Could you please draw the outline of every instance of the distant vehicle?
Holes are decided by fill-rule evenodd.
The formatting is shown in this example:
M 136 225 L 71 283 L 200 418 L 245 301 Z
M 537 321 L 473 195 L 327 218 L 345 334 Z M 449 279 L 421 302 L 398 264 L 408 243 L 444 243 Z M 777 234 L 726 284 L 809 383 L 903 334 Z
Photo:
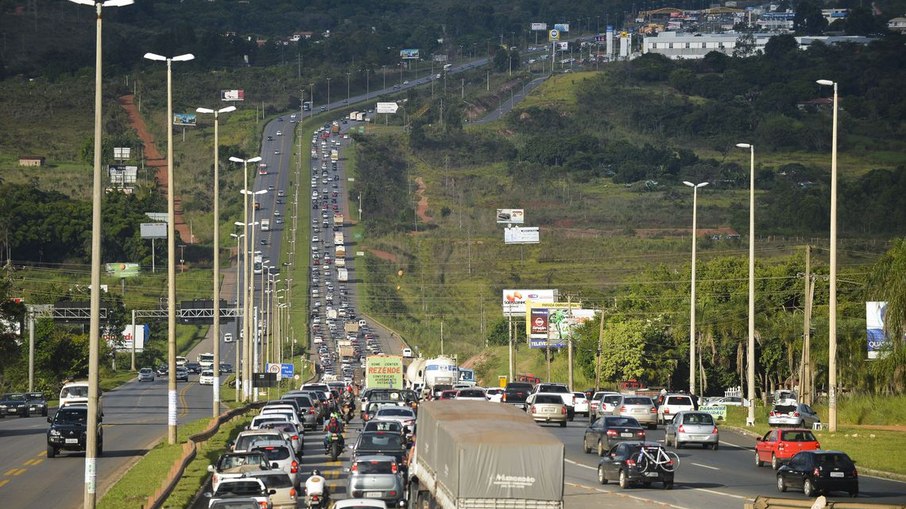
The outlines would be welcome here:
M 615 415 L 627 417 L 633 417 L 641 423 L 647 425 L 649 429 L 656 429 L 657 425 L 657 408 L 652 398 L 645 396 L 623 395 L 612 412 Z
M 768 423 L 771 426 L 783 427 L 812 428 L 815 423 L 821 423 L 820 418 L 814 410 L 804 403 L 797 403 L 792 401 L 784 404 L 775 404 L 769 414 Z
M 595 450 L 599 456 L 603 456 L 607 451 L 611 450 L 616 443 L 627 441 L 643 441 L 646 437 L 645 431 L 637 420 L 631 417 L 605 416 L 598 419 L 586 428 L 583 437 L 583 451 L 588 454 Z
M 141 368 L 138 375 L 138 382 L 152 382 L 155 380 L 155 376 L 154 371 L 150 368 Z
M 559 394 L 549 393 L 534 393 L 527 398 L 526 402 L 529 406 L 529 413 L 536 422 L 543 423 L 557 423 L 562 427 L 567 427 L 568 413 L 567 406 Z
M 847 492 L 852 497 L 858 496 L 859 491 L 857 470 L 854 463 L 846 453 L 838 451 L 807 451 L 796 454 L 788 464 L 781 467 L 777 472 L 777 486 L 779 491 L 784 492 L 791 488 L 796 489 L 801 488 L 805 496 L 809 498 L 814 498 L 823 493 L 828 494 L 835 491 Z
M 0 396 L 0 415 L 6 416 L 9 415 L 23 417 L 29 417 L 30 415 L 29 409 L 26 396 L 21 393 L 8 393 Z
M 189 374 L 187 368 L 183 367 L 176 367 L 175 377 L 176 381 L 180 381 L 189 382 Z
M 226 332 L 223 337 L 223 341 L 226 343 L 230 343 L 233 342 L 233 337 L 232 333 Z
M 657 418 L 659 422 L 665 424 L 673 419 L 673 415 L 680 411 L 685 411 L 696 410 L 693 400 L 689 395 L 669 394 L 665 396 L 664 401 L 657 409 Z
M 30 414 L 39 414 L 46 417 L 48 415 L 46 398 L 44 394 L 40 392 L 31 392 L 25 393 L 28 409 Z
M 258 169 L 259 175 L 267 175 L 268 173 L 268 167 L 266 163 L 260 163 Z
M 403 348 L 402 352 L 402 356 L 405 358 L 409 358 L 413 357 L 413 352 L 411 348 Z
M 281 136 L 283 135 L 282 131 L 279 130 L 275 132 L 276 136 Z
M 574 392 L 574 399 L 575 403 L 574 405 L 575 413 L 585 415 L 587 418 L 589 415 L 589 402 L 585 393 L 583 392 Z
M 198 381 L 199 385 L 214 385 L 214 374 L 213 370 L 203 370 L 200 374 Z
M 713 450 L 717 450 L 719 446 L 719 431 L 711 414 L 694 411 L 684 411 L 676 414 L 671 423 L 665 427 L 665 444 L 673 443 L 674 448 L 679 449 L 688 444 L 700 444 L 704 447 L 709 447 Z

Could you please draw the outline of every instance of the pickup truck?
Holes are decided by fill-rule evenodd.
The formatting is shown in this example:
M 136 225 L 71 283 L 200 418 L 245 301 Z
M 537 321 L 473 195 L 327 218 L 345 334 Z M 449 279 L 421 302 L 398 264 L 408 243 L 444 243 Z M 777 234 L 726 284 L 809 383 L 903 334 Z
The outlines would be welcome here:
M 533 384 L 526 382 L 509 382 L 506 387 L 503 395 L 501 399 L 501 402 L 512 405 L 524 410 L 526 407 L 525 401 L 532 390 Z

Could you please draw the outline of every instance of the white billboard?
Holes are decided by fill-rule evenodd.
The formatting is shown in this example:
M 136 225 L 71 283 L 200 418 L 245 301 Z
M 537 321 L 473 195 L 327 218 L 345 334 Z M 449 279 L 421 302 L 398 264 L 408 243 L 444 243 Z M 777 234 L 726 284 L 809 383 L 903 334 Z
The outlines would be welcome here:
M 376 113 L 387 113 L 391 114 L 396 113 L 399 107 L 398 103 L 392 102 L 377 102 L 376 107 Z
M 531 23 L 531 30 L 534 31 L 543 31 L 547 30 L 547 23 Z
M 520 224 L 524 223 L 524 209 L 497 209 L 496 220 L 497 224 Z
M 144 344 L 150 333 L 150 326 L 147 324 L 137 324 L 134 333 L 132 325 L 126 325 L 121 334 L 121 342 L 113 347 L 120 351 L 132 351 L 133 339 L 135 340 L 135 350 L 138 352 L 143 352 Z
M 888 302 L 882 301 L 866 301 L 866 308 L 867 355 L 867 359 L 874 360 L 882 356 L 887 347 L 888 339 L 885 329 L 885 321 Z
M 221 90 L 221 101 L 244 101 L 244 89 L 234 89 L 232 90 Z
M 540 234 L 539 227 L 526 227 L 510 226 L 505 229 L 505 244 L 535 244 L 540 243 Z
M 148 239 L 163 239 L 167 238 L 167 222 L 162 223 L 140 223 L 140 230 L 141 238 Z
M 558 291 L 554 289 L 543 289 L 539 290 L 527 289 L 504 289 L 502 292 L 502 307 L 504 316 L 524 316 L 526 311 L 526 301 L 531 300 L 539 302 L 557 302 Z

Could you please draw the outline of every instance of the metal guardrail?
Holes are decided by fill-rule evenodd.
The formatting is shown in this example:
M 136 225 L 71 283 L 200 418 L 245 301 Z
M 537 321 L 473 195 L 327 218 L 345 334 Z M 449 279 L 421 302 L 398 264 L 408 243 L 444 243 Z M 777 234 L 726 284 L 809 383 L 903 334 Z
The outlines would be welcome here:
M 790 499 L 786 498 L 758 496 L 752 501 L 747 501 L 744 505 L 744 509 L 906 509 L 906 505 L 902 504 L 891 504 L 862 502 L 842 501 L 828 501 L 825 497 L 821 496 L 814 500 L 804 499 Z

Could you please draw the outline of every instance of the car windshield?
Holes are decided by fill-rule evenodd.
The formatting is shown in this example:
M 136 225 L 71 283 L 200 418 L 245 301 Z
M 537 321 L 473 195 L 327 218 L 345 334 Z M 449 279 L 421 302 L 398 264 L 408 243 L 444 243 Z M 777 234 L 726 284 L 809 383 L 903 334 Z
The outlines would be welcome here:
M 402 445 L 402 437 L 397 434 L 361 434 L 359 447 L 366 448 L 372 447 L 379 448 L 400 448 Z
M 236 496 L 261 495 L 261 485 L 256 481 L 236 481 L 234 482 L 221 482 L 214 496 L 216 497 L 229 496 Z
M 87 424 L 87 410 L 83 409 L 81 410 L 69 408 L 62 408 L 56 414 L 53 420 L 57 423 L 74 424 Z
M 483 392 L 475 390 L 461 390 L 458 397 L 474 397 L 483 398 L 486 396 Z
M 653 406 L 653 403 L 651 399 L 646 397 L 625 397 L 623 400 L 623 404 L 630 405 L 646 405 Z
M 815 437 L 811 431 L 803 430 L 798 430 L 794 431 L 784 431 L 782 437 L 782 441 L 799 442 L 807 442 L 816 441 Z
M 2 399 L 4 399 L 8 401 L 25 401 L 25 398 L 26 399 L 24 394 L 8 394 L 7 396 Z
M 352 471 L 358 474 L 388 474 L 395 473 L 393 468 L 394 464 L 386 461 L 360 461 L 355 463 Z
M 695 413 L 684 415 L 683 420 L 683 424 L 713 425 L 713 419 L 710 414 Z

